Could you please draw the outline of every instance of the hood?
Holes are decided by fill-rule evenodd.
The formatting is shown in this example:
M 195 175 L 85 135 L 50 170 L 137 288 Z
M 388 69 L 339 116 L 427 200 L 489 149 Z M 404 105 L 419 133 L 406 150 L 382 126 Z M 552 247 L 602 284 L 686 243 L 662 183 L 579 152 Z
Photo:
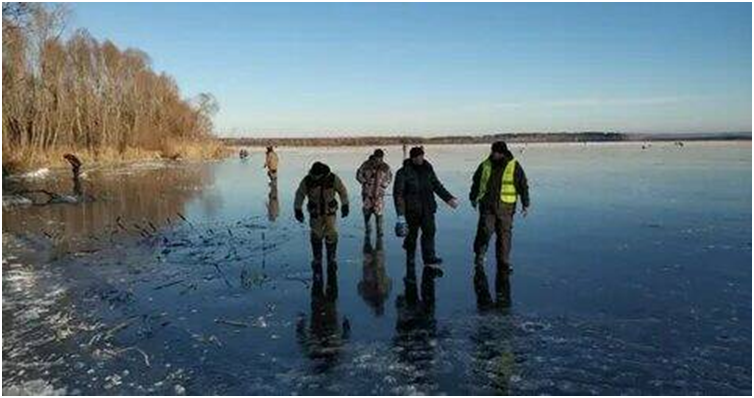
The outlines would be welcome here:
M 330 168 L 326 164 L 319 162 L 315 162 L 312 166 L 308 174 L 315 179 L 319 179 L 330 174 Z

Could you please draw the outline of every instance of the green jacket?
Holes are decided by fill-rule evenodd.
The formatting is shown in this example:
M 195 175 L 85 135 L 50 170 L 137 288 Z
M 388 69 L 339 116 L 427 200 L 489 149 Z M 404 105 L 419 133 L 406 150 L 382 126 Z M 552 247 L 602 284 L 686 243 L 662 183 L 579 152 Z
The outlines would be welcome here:
M 339 207 L 336 194 L 342 205 L 348 205 L 348 196 L 346 188 L 341 179 L 327 168 L 327 172 L 320 176 L 314 175 L 311 172 L 301 181 L 295 194 L 294 209 L 299 210 L 303 207 L 304 200 L 308 198 L 307 205 L 307 209 L 311 217 L 315 218 L 321 215 L 336 215 Z

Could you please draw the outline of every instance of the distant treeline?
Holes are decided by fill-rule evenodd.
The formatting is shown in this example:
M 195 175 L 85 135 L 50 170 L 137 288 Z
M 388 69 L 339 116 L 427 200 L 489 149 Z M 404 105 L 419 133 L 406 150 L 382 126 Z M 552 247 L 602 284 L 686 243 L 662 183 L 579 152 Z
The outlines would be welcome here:
M 250 137 L 236 138 L 222 138 L 223 142 L 228 145 L 239 146 L 350 146 L 406 145 L 455 144 L 483 144 L 501 140 L 514 143 L 519 142 L 533 143 L 542 142 L 597 142 L 642 141 L 739 140 L 751 140 L 751 133 L 712 134 L 658 135 L 616 133 L 612 132 L 578 132 L 576 133 L 518 133 L 475 135 L 463 135 L 428 137 L 414 136 L 386 136 L 299 138 L 254 138 Z
M 617 133 L 587 132 L 583 133 L 524 133 L 477 135 L 462 135 L 427 137 L 417 136 L 376 136 L 354 137 L 328 137 L 306 138 L 223 138 L 224 143 L 232 145 L 259 146 L 271 145 L 282 146 L 358 146 L 381 145 L 424 144 L 465 144 L 488 143 L 498 140 L 503 140 L 507 142 L 568 142 L 591 141 L 621 141 L 625 139 L 625 135 Z
M 121 49 L 108 40 L 100 42 L 82 29 L 64 38 L 63 34 L 68 12 L 65 5 L 47 5 L 36 3 L 2 3 L 2 110 L 3 154 L 14 157 L 64 148 L 98 153 L 103 149 L 119 152 L 132 148 L 159 150 L 173 141 L 203 139 L 212 133 L 212 116 L 217 110 L 217 103 L 210 94 L 202 94 L 191 100 L 183 99 L 173 77 L 152 70 L 148 55 L 137 49 Z

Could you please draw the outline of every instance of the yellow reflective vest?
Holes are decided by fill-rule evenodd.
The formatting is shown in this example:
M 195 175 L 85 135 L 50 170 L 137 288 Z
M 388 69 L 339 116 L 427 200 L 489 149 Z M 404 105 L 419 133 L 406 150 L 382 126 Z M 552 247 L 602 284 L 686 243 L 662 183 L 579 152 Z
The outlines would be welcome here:
M 500 201 L 509 205 L 515 205 L 518 201 L 518 191 L 516 188 L 516 166 L 518 166 L 518 161 L 512 159 L 505 168 L 505 172 L 503 172 L 503 187 L 500 191 Z M 492 175 L 492 161 L 488 159 L 482 163 L 482 178 L 479 189 L 479 196 L 477 197 L 477 201 L 481 201 L 487 193 L 487 184 L 488 186 Z

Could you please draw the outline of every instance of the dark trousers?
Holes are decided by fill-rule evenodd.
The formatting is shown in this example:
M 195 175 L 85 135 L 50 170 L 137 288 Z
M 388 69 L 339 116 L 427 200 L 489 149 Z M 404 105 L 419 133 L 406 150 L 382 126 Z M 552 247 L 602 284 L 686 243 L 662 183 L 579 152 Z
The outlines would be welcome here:
M 421 240 L 422 258 L 425 263 L 429 262 L 436 258 L 435 251 L 435 217 L 434 213 L 424 213 L 422 214 L 406 214 L 406 220 L 408 227 L 408 233 L 404 240 L 403 246 L 407 253 L 409 260 L 413 260 L 416 249 L 419 232 L 421 230 Z
M 484 256 L 487 251 L 489 241 L 493 233 L 496 235 L 495 245 L 498 270 L 508 268 L 510 264 L 510 259 L 511 243 L 513 220 L 515 209 L 515 205 L 501 205 L 492 208 L 480 209 L 480 213 L 474 246 L 474 251 L 477 256 Z

